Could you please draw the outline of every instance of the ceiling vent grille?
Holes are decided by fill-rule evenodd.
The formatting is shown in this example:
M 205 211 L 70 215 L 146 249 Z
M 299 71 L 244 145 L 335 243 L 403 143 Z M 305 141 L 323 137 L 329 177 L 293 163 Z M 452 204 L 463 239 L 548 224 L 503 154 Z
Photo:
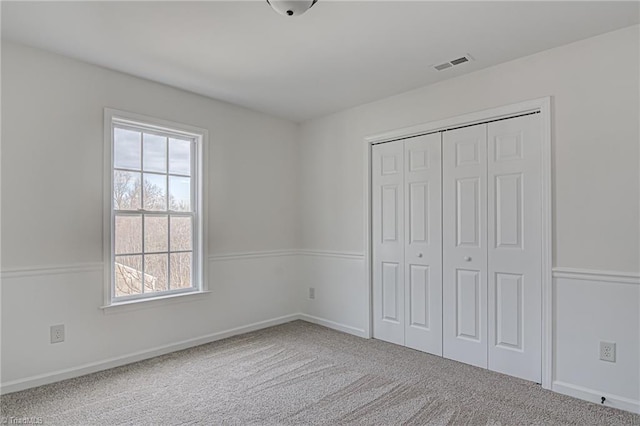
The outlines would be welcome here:
M 458 65 L 472 61 L 474 59 L 468 54 L 463 56 L 462 56 L 444 63 L 438 64 L 433 66 L 434 70 L 440 71 L 451 68 Z
M 451 63 L 447 62 L 439 65 L 435 65 L 434 68 L 439 71 L 449 68 L 451 68 L 453 65 Z

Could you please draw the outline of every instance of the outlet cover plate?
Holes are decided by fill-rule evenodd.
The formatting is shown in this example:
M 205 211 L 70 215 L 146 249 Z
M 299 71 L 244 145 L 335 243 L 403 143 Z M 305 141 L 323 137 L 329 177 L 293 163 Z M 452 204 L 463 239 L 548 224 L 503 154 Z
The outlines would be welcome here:
M 309 299 L 315 299 L 315 288 L 311 287 L 309 289 L 309 296 L 308 294 Z
M 60 325 L 55 325 L 50 327 L 50 342 L 53 343 L 59 343 L 64 341 L 65 337 L 65 332 L 64 325 L 62 324 Z
M 600 341 L 600 360 L 611 362 L 616 362 L 616 343 L 614 342 Z

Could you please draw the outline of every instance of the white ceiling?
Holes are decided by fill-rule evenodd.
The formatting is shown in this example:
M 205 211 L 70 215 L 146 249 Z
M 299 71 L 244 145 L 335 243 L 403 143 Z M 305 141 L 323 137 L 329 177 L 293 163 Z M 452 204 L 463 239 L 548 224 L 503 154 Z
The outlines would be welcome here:
M 371 101 L 554 47 L 634 24 L 639 22 L 639 2 L 517 2 L 339 1 L 321 0 L 303 16 L 290 18 L 278 15 L 263 1 L 236 1 L 191 2 L 2 2 L 2 37 L 268 113 L 295 121 L 301 121 Z M 442 72 L 435 72 L 430 66 L 468 53 L 477 60 Z

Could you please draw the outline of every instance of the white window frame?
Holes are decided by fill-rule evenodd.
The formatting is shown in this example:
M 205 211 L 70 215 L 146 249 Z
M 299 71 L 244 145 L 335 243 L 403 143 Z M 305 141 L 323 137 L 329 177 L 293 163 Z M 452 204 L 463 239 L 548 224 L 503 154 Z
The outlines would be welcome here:
M 207 245 L 205 240 L 207 223 L 205 176 L 206 170 L 208 130 L 139 114 L 108 108 L 104 108 L 104 181 L 103 246 L 105 280 L 104 291 L 104 307 L 109 307 L 170 299 L 179 296 L 207 293 Z M 113 187 L 114 165 L 113 160 L 114 126 L 120 126 L 177 136 L 194 140 L 195 144 L 192 161 L 193 174 L 192 198 L 194 202 L 192 256 L 192 287 L 185 289 L 179 289 L 162 292 L 118 297 L 115 296 L 114 266 L 115 258 L 114 246 L 115 224 L 115 212 L 113 202 Z

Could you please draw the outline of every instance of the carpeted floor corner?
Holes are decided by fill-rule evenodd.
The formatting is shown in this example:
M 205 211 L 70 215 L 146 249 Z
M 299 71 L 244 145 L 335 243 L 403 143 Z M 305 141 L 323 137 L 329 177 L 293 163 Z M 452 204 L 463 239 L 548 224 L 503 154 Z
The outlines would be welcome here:
M 374 425 L 543 425 L 558 424 L 589 425 L 640 425 L 640 416 L 582 401 L 544 390 L 536 384 L 379 341 L 362 339 L 301 321 L 295 322 L 243 335 L 87 376 L 3 396 L 0 403 L 3 418 L 41 418 L 44 425 L 294 425 L 332 425 L 351 424 Z

